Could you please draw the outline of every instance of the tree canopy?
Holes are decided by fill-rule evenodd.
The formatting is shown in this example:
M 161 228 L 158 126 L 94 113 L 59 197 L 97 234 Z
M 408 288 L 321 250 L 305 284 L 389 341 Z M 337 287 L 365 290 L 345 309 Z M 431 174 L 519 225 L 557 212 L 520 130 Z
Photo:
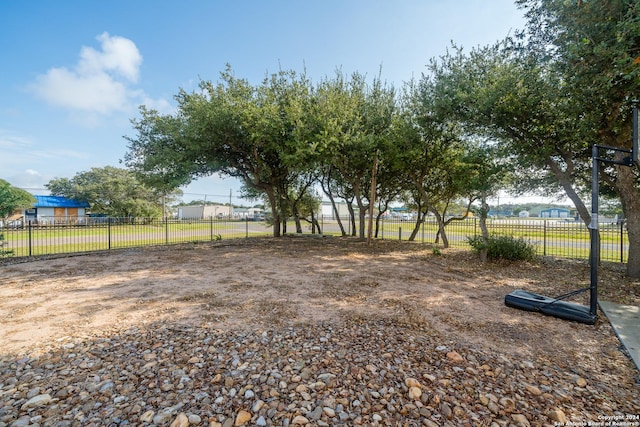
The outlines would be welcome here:
M 8 182 L 6 180 L 0 179 L 0 219 L 4 220 L 17 210 L 20 209 L 31 207 L 36 201 L 33 195 L 26 191 L 13 186 Z
M 163 206 L 162 201 L 163 195 L 139 181 L 130 170 L 107 166 L 102 168 L 92 168 L 88 171 L 80 172 L 70 179 L 66 178 L 53 178 L 45 187 L 54 195 L 63 196 L 71 199 L 89 202 L 91 212 L 103 214 L 114 217 L 156 217 L 161 215 Z
M 348 76 L 339 71 L 314 85 L 304 73 L 283 70 L 267 76 L 258 85 L 236 77 L 229 65 L 217 83 L 202 80 L 197 91 L 178 91 L 176 113 L 166 115 L 141 107 L 141 117 L 133 122 L 136 135 L 128 137 L 129 149 L 124 161 L 142 180 L 157 189 L 170 190 L 201 176 L 220 173 L 241 179 L 248 195 L 266 198 L 273 212 L 275 237 L 280 235 L 288 217 L 300 218 L 303 203 L 313 208 L 317 182 L 332 202 L 342 197 L 350 208 L 353 231 L 364 237 L 365 218 L 373 193 L 381 211 L 394 199 L 402 199 L 414 204 L 424 217 L 428 211 L 436 216 L 446 245 L 447 208 L 453 203 L 481 201 L 481 212 L 487 210 L 487 198 L 506 184 L 515 191 L 544 191 L 548 194 L 563 194 L 571 199 L 585 224 L 590 222 L 587 197 L 590 180 L 590 154 L 592 144 L 623 148 L 631 147 L 631 102 L 640 88 L 640 3 L 627 0 L 580 1 L 548 0 L 516 0 L 526 13 L 527 25 L 523 30 L 493 45 L 474 48 L 469 53 L 454 45 L 444 56 L 432 59 L 427 74 L 397 90 L 377 76 L 371 79 L 356 72 Z M 618 196 L 627 221 L 630 243 L 628 273 L 640 277 L 640 197 L 637 168 L 603 167 L 603 191 Z M 372 193 L 373 173 L 380 173 Z M 380 160 L 374 172 L 374 158 Z

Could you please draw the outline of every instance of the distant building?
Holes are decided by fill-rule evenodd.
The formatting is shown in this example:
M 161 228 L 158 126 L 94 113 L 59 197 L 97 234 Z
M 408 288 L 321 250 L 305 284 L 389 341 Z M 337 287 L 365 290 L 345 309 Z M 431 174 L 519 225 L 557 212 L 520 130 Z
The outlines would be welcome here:
M 194 206 L 183 206 L 178 208 L 178 219 L 206 219 L 215 218 L 213 219 L 229 218 L 233 215 L 234 211 L 233 207 L 226 205 L 198 205 Z
M 538 215 L 542 218 L 567 218 L 571 215 L 569 209 L 561 208 L 550 208 L 548 209 L 544 209 L 540 211 L 540 215 Z
M 521 218 L 528 218 L 530 215 L 528 211 L 524 210 L 522 211 L 520 211 L 518 215 Z
M 31 221 L 39 224 L 84 222 L 88 210 L 90 206 L 87 202 L 81 202 L 61 196 L 45 196 L 35 195 L 36 203 L 30 208 L 24 209 L 22 213 L 25 222 Z
M 333 206 L 330 201 L 322 201 L 321 206 L 321 213 L 323 218 L 331 220 L 332 219 L 336 219 L 336 214 Z M 342 202 L 336 202 L 336 208 L 338 212 L 338 216 L 341 218 L 345 218 L 350 216 L 350 214 L 346 203 Z M 355 206 L 354 209 L 358 209 Z

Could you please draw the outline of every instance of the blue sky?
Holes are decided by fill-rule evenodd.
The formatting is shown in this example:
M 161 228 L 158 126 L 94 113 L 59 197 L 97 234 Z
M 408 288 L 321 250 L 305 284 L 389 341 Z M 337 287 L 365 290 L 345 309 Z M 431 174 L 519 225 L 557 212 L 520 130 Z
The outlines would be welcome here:
M 215 81 L 228 62 L 238 76 L 258 84 L 266 74 L 282 69 L 305 70 L 315 82 L 341 68 L 345 73 L 358 72 L 374 77 L 382 66 L 382 78 L 397 87 L 413 77 L 420 77 L 430 59 L 444 53 L 452 41 L 468 49 L 500 40 L 524 26 L 523 12 L 517 9 L 513 0 L 369 0 L 271 0 L 204 1 L 124 0 L 95 1 L 77 0 L 3 0 L 0 6 L 0 177 L 35 194 L 45 194 L 44 185 L 55 177 L 71 177 L 92 167 L 119 166 L 127 150 L 125 135 L 135 136 L 129 120 L 136 117 L 139 105 L 143 104 L 170 113 L 174 105 L 173 96 L 181 88 L 192 91 L 200 79 Z M 231 189 L 235 201 L 240 185 L 236 181 L 213 176 L 196 181 L 185 188 L 185 200 L 200 199 L 228 202 Z

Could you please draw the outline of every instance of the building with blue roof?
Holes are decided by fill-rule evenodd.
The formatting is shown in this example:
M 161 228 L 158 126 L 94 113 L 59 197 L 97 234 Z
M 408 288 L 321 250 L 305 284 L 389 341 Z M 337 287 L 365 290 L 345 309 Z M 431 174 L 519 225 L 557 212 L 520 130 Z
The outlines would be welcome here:
M 88 210 L 90 206 L 86 201 L 78 201 L 61 196 L 35 195 L 36 201 L 32 207 L 24 210 L 23 215 L 25 222 L 31 221 L 40 224 L 79 222 L 84 222 Z

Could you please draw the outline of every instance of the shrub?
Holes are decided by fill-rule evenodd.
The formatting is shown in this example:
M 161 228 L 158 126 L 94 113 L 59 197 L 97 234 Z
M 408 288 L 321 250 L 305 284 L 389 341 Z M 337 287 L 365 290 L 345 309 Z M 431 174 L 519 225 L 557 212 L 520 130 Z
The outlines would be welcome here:
M 487 259 L 492 260 L 496 260 L 501 259 L 513 261 L 521 260 L 526 261 L 532 261 L 536 256 L 536 249 L 535 244 L 522 238 L 516 238 L 512 236 L 496 235 L 492 235 L 486 240 L 481 236 L 468 237 L 467 240 L 475 252 L 480 253 L 484 250 L 486 250 Z

